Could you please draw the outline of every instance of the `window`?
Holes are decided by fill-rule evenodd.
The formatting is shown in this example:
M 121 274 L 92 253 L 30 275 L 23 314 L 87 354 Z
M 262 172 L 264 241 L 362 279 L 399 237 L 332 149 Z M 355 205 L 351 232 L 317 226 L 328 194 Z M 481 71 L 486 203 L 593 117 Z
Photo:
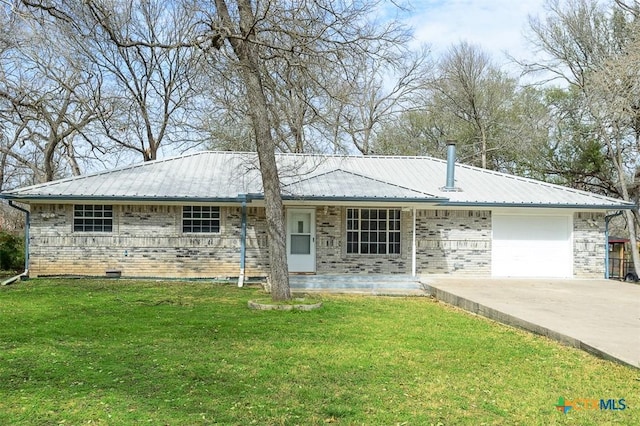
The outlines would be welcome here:
M 220 207 L 202 206 L 183 206 L 182 225 L 183 233 L 220 233 Z
M 347 209 L 347 254 L 400 254 L 400 210 L 396 209 Z
M 110 205 L 74 205 L 74 220 L 73 228 L 74 232 L 112 232 L 113 228 L 113 207 Z

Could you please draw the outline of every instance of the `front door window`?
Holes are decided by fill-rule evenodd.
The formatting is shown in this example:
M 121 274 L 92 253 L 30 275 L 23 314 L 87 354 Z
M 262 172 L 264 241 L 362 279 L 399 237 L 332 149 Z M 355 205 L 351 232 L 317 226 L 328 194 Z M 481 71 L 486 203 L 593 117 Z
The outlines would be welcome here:
M 287 209 L 287 244 L 288 264 L 290 272 L 315 272 L 315 209 Z
M 291 254 L 310 254 L 311 250 L 311 231 L 310 227 L 311 217 L 311 213 L 294 213 L 291 221 L 290 222 Z

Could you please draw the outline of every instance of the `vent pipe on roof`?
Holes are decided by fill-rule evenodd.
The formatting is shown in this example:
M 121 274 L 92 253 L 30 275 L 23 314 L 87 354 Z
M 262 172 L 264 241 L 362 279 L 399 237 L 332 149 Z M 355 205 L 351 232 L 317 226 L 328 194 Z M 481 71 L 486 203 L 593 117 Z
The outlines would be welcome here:
M 455 186 L 455 171 L 456 149 L 456 140 L 447 140 L 447 163 L 446 180 L 446 184 L 444 188 L 441 188 L 445 191 L 455 191 L 459 190 Z

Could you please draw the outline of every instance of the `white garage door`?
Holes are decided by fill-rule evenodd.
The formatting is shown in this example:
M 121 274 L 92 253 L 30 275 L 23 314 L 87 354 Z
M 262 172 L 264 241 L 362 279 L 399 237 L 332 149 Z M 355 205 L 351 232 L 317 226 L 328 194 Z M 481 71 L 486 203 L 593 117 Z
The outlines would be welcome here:
M 573 270 L 573 259 L 571 239 L 572 218 L 569 216 L 493 215 L 492 224 L 493 229 L 492 244 L 492 275 L 498 277 L 554 277 L 571 278 Z

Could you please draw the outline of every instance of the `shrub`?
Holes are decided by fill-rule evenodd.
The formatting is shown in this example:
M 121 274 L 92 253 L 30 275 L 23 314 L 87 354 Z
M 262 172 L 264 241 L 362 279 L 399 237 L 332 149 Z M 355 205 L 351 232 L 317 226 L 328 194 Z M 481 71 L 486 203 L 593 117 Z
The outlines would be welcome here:
M 0 269 L 5 270 L 21 270 L 24 266 L 24 237 L 14 235 L 5 231 L 0 231 Z

